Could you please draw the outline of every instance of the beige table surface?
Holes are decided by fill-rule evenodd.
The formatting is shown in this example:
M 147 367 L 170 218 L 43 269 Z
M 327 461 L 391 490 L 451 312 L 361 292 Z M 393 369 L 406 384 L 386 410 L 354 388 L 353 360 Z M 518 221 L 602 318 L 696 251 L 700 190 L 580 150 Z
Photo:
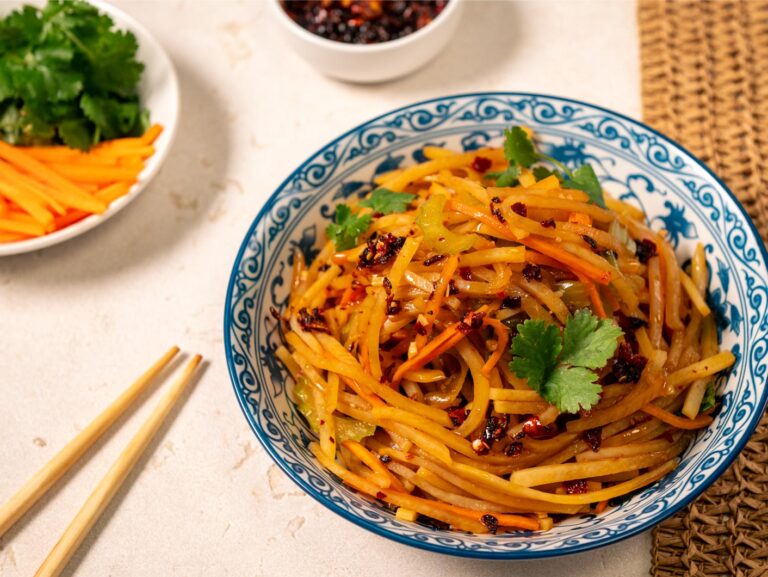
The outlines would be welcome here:
M 598 551 L 557 559 L 523 563 L 464 560 L 411 549 L 371 534 L 341 519 L 302 493 L 272 464 L 241 415 L 227 375 L 222 339 L 223 302 L 232 260 L 252 217 L 283 177 L 319 146 L 367 118 L 417 100 L 464 91 L 495 90 L 537 91 L 587 100 L 636 117 L 641 113 L 635 4 L 627 1 L 585 1 L 470 2 L 454 43 L 435 61 L 407 79 L 372 87 L 344 85 L 320 76 L 281 44 L 265 2 L 165 1 L 115 2 L 146 25 L 166 47 L 179 71 L 183 111 L 177 141 L 160 175 L 136 202 L 109 222 L 79 238 L 38 253 L 0 259 L 0 502 L 6 499 L 141 371 L 173 343 L 206 356 L 211 364 L 181 410 L 98 523 L 65 573 L 84 577 L 217 576 L 487 576 L 587 577 L 648 574 L 650 537 L 646 534 Z M 62 483 L 0 542 L 0 576 L 31 576 L 84 500 L 159 397 L 154 393 Z

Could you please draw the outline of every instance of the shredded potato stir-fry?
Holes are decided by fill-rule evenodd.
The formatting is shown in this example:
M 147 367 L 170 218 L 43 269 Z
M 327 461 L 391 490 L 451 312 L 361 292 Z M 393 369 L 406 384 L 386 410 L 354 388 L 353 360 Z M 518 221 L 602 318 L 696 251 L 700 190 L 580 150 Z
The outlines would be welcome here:
M 707 269 L 703 245 L 698 246 L 687 271 L 680 268 L 664 235 L 647 228 L 643 212 L 604 193 L 578 171 L 561 173 L 534 167 L 525 129 L 513 129 L 526 155 L 515 155 L 514 146 L 461 153 L 425 147 L 426 162 L 377 177 L 375 192 L 362 202 L 337 207 L 336 222 L 328 228 L 329 240 L 311 264 L 295 253 L 290 305 L 280 315 L 286 342 L 275 352 L 295 379 L 294 398 L 318 437 L 309 447 L 321 464 L 352 488 L 392 506 L 400 520 L 423 518 L 471 533 L 551 529 L 554 515 L 602 512 L 613 500 L 652 483 L 673 470 L 693 431 L 711 423 L 715 376 L 735 362 L 732 352 L 719 352 L 715 322 L 706 303 Z

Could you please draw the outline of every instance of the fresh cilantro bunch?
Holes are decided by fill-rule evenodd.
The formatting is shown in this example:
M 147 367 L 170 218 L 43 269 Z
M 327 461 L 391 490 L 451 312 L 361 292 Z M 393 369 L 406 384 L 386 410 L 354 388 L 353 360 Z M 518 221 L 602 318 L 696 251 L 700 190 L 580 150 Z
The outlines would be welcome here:
M 546 323 L 542 320 L 528 320 L 518 326 L 518 333 L 512 341 L 511 348 L 512 360 L 509 367 L 519 378 L 526 378 L 530 387 L 536 391 L 548 402 L 554 405 L 562 412 L 575 413 L 581 408 L 587 410 L 598 402 L 601 388 L 597 381 L 598 376 L 596 370 L 603 368 L 615 353 L 622 331 L 613 320 L 599 319 L 584 308 L 568 319 L 562 333 L 556 325 Z
M 0 20 L 0 138 L 8 143 L 25 145 L 59 143 L 85 150 L 99 141 L 142 134 L 148 124 L 148 117 L 140 107 L 137 90 L 144 66 L 136 60 L 137 41 L 132 33 L 115 29 L 112 19 L 82 0 L 50 0 L 43 9 L 27 5 Z
M 541 166 L 532 168 L 535 177 L 539 180 L 548 176 L 554 174 L 569 188 L 581 190 L 587 194 L 591 202 L 603 208 L 606 208 L 603 192 L 594 170 L 591 165 L 585 164 L 573 171 L 556 159 L 538 152 L 527 132 L 519 126 L 515 126 L 510 129 L 505 129 L 504 153 L 509 165 L 505 171 L 496 173 L 487 173 L 487 177 L 496 179 L 497 186 L 503 187 L 514 186 L 517 182 L 522 168 L 530 168 L 535 163 L 541 161 L 547 161 L 559 168 L 563 172 L 553 171 Z
M 351 208 L 345 204 L 337 204 L 334 221 L 326 229 L 326 233 L 329 239 L 333 241 L 337 250 L 347 250 L 353 248 L 358 244 L 359 236 L 367 230 L 372 221 L 372 215 L 368 214 L 357 216 L 353 214 Z M 371 208 L 374 215 L 383 215 L 406 212 L 409 204 L 418 196 L 414 194 L 394 192 L 385 188 L 379 188 L 374 191 L 371 196 L 359 202 L 359 206 Z

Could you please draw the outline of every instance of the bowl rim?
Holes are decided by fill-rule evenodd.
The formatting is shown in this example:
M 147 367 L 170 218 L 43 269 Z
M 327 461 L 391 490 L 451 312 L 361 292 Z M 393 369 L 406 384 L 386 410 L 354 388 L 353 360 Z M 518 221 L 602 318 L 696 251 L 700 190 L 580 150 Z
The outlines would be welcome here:
M 143 24 L 121 9 L 104 0 L 88 0 L 89 3 L 112 18 L 121 21 L 115 23 L 116 27 L 127 29 L 143 39 L 138 40 L 147 44 L 168 71 L 168 79 L 174 102 L 173 107 L 172 122 L 163 126 L 162 137 L 166 143 L 163 147 L 157 147 L 154 155 L 149 158 L 144 168 L 139 174 L 136 181 L 125 195 L 112 202 L 103 213 L 90 215 L 77 222 L 57 231 L 41 236 L 13 242 L 0 244 L 0 257 L 19 255 L 40 250 L 54 246 L 81 235 L 107 221 L 124 208 L 143 192 L 157 174 L 165 161 L 173 146 L 177 132 L 181 109 L 181 98 L 177 72 L 173 62 L 162 44 Z
M 388 539 L 420 549 L 465 558 L 508 560 L 520 560 L 556 557 L 584 552 L 628 539 L 657 525 L 694 501 L 727 470 L 747 444 L 765 411 L 768 400 L 768 386 L 763 388 L 752 419 L 746 428 L 750 432 L 737 444 L 732 446 L 729 454 L 719 465 L 708 481 L 699 485 L 681 500 L 658 515 L 620 534 L 580 543 L 570 548 L 551 551 L 524 550 L 520 551 L 480 551 L 461 549 L 419 541 L 392 532 L 351 514 L 319 493 L 299 476 L 284 462 L 253 418 L 246 400 L 239 392 L 236 368 L 233 358 L 229 353 L 232 346 L 230 332 L 233 322 L 230 307 L 240 263 L 256 228 L 268 213 L 278 198 L 280 191 L 322 151 L 369 124 L 396 113 L 412 108 L 444 100 L 487 96 L 543 98 L 593 108 L 642 127 L 662 140 L 676 147 L 696 164 L 734 200 L 740 212 L 747 222 L 749 230 L 757 242 L 764 263 L 768 263 L 768 251 L 753 221 L 740 201 L 725 183 L 701 160 L 678 142 L 645 123 L 605 107 L 574 99 L 541 93 L 505 91 L 480 91 L 453 94 L 417 101 L 388 111 L 358 124 L 314 151 L 281 182 L 260 209 L 249 227 L 237 252 L 228 283 L 224 311 L 224 347 L 230 379 L 238 403 L 251 429 L 274 463 L 307 494 L 334 513 L 362 528 Z
M 318 47 L 348 54 L 375 54 L 404 48 L 438 29 L 456 12 L 457 8 L 464 0 L 449 0 L 445 7 L 431 22 L 419 29 L 402 37 L 393 40 L 368 44 L 359 44 L 347 43 L 329 39 L 313 33 L 296 23 L 285 11 L 281 5 L 281 0 L 268 0 L 278 20 L 294 34 L 303 40 Z

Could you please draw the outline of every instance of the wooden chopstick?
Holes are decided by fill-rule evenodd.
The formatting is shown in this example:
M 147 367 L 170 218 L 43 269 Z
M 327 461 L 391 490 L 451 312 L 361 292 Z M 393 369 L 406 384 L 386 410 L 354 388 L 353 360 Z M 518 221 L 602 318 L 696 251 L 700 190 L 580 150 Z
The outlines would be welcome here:
M 34 577 L 56 577 L 66 565 L 87 534 L 106 507 L 144 451 L 185 389 L 202 359 L 200 355 L 195 355 L 187 365 L 182 374 L 162 399 L 107 473 L 101 480 L 36 573 Z
M 19 490 L 13 497 L 0 508 L 0 537 L 42 496 L 125 411 L 144 391 L 158 374 L 173 358 L 179 351 L 178 347 L 174 346 L 143 374 L 108 407 L 62 449 Z

